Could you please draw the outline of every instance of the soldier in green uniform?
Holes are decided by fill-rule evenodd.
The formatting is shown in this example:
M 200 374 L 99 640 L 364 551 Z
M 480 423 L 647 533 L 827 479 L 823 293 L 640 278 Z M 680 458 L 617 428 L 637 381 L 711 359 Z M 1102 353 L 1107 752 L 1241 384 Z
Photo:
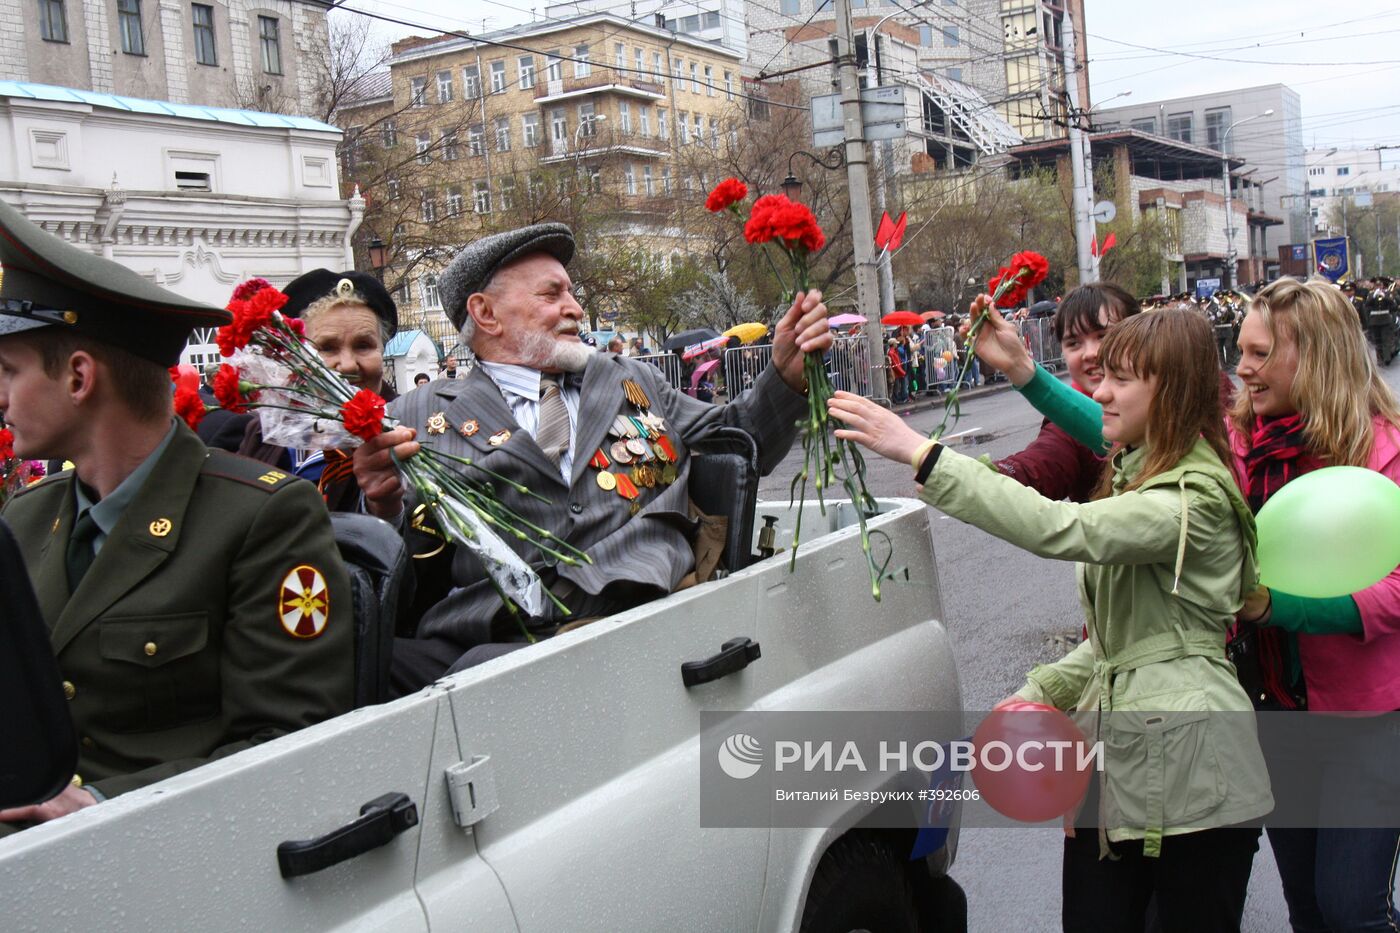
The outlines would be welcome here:
M 54 818 L 347 711 L 352 702 L 354 637 L 350 588 L 324 505 L 312 484 L 222 451 L 211 451 L 174 415 L 167 366 L 175 363 L 192 328 L 228 323 L 228 312 L 191 301 L 155 286 L 133 272 L 50 236 L 0 201 L 0 409 L 20 458 L 70 460 L 75 466 L 13 495 L 0 515 L 14 530 L 50 633 L 79 740 L 79 772 L 59 796 L 36 806 L 0 811 L 0 832 Z

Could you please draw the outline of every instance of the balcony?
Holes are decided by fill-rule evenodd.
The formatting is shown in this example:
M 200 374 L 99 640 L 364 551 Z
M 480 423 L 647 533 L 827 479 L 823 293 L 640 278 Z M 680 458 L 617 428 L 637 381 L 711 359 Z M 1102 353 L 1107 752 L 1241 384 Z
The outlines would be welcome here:
M 535 99 L 537 104 L 547 104 L 599 94 L 616 94 L 648 101 L 666 101 L 666 97 L 663 86 L 658 83 L 631 79 L 624 76 L 614 76 L 607 68 L 599 68 L 599 73 L 586 78 L 546 80 L 535 88 Z
M 599 125 L 593 134 L 583 135 L 576 142 L 571 138 L 550 140 L 550 154 L 539 159 L 541 165 L 555 164 L 574 158 L 584 159 L 613 155 L 621 155 L 645 158 L 666 158 L 669 154 L 669 142 L 652 135 L 645 135 L 635 131 L 616 131 L 609 120 L 607 124 Z

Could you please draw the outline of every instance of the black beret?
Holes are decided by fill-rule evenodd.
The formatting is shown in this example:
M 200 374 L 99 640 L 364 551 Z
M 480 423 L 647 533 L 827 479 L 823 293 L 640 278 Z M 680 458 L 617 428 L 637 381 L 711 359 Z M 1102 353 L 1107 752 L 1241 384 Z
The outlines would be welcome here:
M 323 298 L 340 292 L 349 297 L 357 292 L 368 306 L 386 325 L 387 332 L 391 337 L 397 330 L 398 318 L 396 305 L 382 283 L 373 275 L 356 271 L 335 272 L 325 269 L 314 269 L 294 279 L 280 290 L 290 299 L 280 311 L 288 317 L 297 318 L 310 305 Z M 341 282 L 350 283 L 342 287 Z
M 233 317 L 228 311 L 186 298 L 160 287 L 130 269 L 64 241 L 30 222 L 19 210 L 0 200 L 0 337 L 47 326 L 63 327 L 81 336 L 119 348 L 166 367 L 176 364 L 194 328 L 228 325 Z
M 495 272 L 512 261 L 533 253 L 542 252 L 553 256 L 566 267 L 575 252 L 575 242 L 569 227 L 561 223 L 543 223 L 488 236 L 462 249 L 439 278 L 439 288 L 444 310 L 454 325 L 460 329 L 465 321 L 467 299 L 482 288 Z

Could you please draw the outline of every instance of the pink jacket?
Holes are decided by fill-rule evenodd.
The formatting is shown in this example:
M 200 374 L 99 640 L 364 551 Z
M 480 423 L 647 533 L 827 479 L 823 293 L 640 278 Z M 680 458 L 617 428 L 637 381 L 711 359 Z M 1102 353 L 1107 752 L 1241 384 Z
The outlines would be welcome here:
M 1388 711 L 1400 709 L 1400 567 L 1371 587 L 1352 595 L 1360 611 L 1363 628 L 1362 635 L 1298 635 L 1299 650 L 1307 688 L 1309 709 L 1316 711 Z M 1374 419 L 1375 439 L 1373 451 L 1367 466 L 1400 483 L 1400 430 L 1380 417 Z M 1231 443 L 1236 455 L 1236 474 L 1241 480 L 1242 490 L 1248 497 L 1240 437 L 1230 423 Z

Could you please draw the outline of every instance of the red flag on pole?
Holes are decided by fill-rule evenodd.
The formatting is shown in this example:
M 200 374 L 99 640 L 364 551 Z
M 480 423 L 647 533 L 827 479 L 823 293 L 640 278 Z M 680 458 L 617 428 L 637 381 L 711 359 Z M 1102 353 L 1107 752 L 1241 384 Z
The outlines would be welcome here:
M 895 226 L 888 213 L 884 212 L 882 216 L 877 230 L 874 239 L 876 247 L 883 250 L 890 248 L 889 243 L 890 239 L 894 232 Z
M 1104 254 L 1116 244 L 1116 236 L 1114 233 L 1110 232 L 1105 239 L 1100 250 L 1100 255 Z
M 1099 247 L 1096 234 L 1091 241 L 1091 256 L 1096 257 L 1100 255 Z
M 888 249 L 892 251 L 897 250 L 901 244 L 907 227 L 907 212 L 902 212 L 898 220 L 894 225 L 893 232 L 888 241 Z

